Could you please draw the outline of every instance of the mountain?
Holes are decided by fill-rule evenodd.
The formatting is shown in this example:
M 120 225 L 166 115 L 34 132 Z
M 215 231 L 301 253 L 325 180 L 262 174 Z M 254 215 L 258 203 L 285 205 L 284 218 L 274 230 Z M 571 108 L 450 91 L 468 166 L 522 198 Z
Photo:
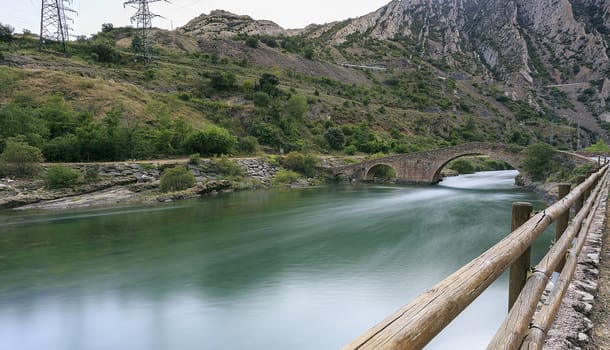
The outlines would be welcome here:
M 198 17 L 182 28 L 182 32 L 205 38 L 216 37 L 228 38 L 237 35 L 284 37 L 299 37 L 316 50 L 319 60 L 356 65 L 379 64 L 388 68 L 402 68 L 423 61 L 450 75 L 500 84 L 503 94 L 513 100 L 524 101 L 537 111 L 553 110 L 553 118 L 564 118 L 606 137 L 606 132 L 601 126 L 610 121 L 610 0 L 394 0 L 377 10 L 358 18 L 321 25 L 312 25 L 300 30 L 286 30 L 269 21 L 261 21 L 220 11 Z
M 219 10 L 198 16 L 177 31 L 153 30 L 151 34 L 155 63 L 147 65 L 134 58 L 133 49 L 138 47 L 137 29 L 105 26 L 99 34 L 67 43 L 70 55 L 58 54 L 59 44 L 50 43 L 41 51 L 36 37 L 28 34 L 0 36 L 0 150 L 9 138 L 21 135 L 42 150 L 47 160 L 107 160 L 185 155 L 194 150 L 190 143 L 198 131 L 213 126 L 224 129 L 245 144 L 236 149 L 245 153 L 254 150 L 257 142 L 267 151 L 399 153 L 437 148 L 473 141 L 500 142 L 524 146 L 541 140 L 567 150 L 589 145 L 601 138 L 607 141 L 610 128 L 610 91 L 608 50 L 610 30 L 610 0 L 507 0 L 407 0 L 390 2 L 378 10 L 361 17 L 293 30 L 284 29 L 272 22 Z M 112 155 L 104 151 L 108 144 L 120 145 Z
M 203 14 L 190 21 L 184 26 L 178 29 L 179 32 L 196 36 L 208 38 L 229 39 L 237 33 L 247 33 L 250 35 L 261 35 L 278 36 L 283 35 L 296 34 L 297 32 L 285 30 L 274 22 L 266 20 L 255 20 L 248 16 L 234 14 L 230 12 L 222 10 L 214 10 L 209 15 Z

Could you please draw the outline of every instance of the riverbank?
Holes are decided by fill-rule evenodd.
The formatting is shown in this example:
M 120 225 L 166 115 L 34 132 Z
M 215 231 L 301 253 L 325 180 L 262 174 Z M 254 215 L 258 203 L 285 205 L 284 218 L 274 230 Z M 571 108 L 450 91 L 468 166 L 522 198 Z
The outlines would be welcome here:
M 270 187 L 273 178 L 280 169 L 265 158 L 243 158 L 234 160 L 240 170 L 240 176 L 223 174 L 224 169 L 215 160 L 207 159 L 201 160 L 200 164 L 188 164 L 186 159 L 170 161 L 77 164 L 65 164 L 71 169 L 81 174 L 94 174 L 93 179 L 87 182 L 83 181 L 69 188 L 53 190 L 48 189 L 42 179 L 31 179 L 25 180 L 5 178 L 0 179 L 0 209 L 15 209 L 19 210 L 36 209 L 54 209 L 54 210 L 136 203 L 164 202 L 181 199 L 210 195 L 238 190 L 264 188 Z M 196 179 L 196 185 L 188 190 L 170 193 L 160 192 L 160 180 L 164 170 L 176 166 L 187 166 Z

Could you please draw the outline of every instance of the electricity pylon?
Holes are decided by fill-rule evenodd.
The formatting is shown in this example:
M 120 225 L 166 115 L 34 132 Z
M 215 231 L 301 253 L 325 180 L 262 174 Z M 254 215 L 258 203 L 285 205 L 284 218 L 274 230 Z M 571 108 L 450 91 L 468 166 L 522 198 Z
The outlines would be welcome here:
M 66 42 L 69 40 L 70 32 L 68 21 L 74 22 L 72 18 L 66 16 L 66 12 L 71 12 L 75 13 L 76 12 L 67 6 L 71 4 L 71 0 L 42 0 L 41 15 L 40 38 L 40 48 L 42 49 L 45 43 L 45 39 L 53 40 L 62 43 L 64 53 L 67 53 L 67 47 Z
M 156 17 L 165 18 L 161 16 L 150 12 L 149 4 L 155 2 L 162 1 L 169 2 L 166 0 L 131 0 L 124 2 L 124 7 L 130 5 L 137 10 L 136 14 L 130 18 L 132 23 L 136 22 L 137 24 L 138 35 L 140 40 L 139 45 L 135 45 L 134 49 L 136 52 L 136 59 L 139 58 L 143 60 L 146 64 L 152 62 L 153 58 L 151 50 L 151 43 L 149 33 L 152 28 L 152 19 Z

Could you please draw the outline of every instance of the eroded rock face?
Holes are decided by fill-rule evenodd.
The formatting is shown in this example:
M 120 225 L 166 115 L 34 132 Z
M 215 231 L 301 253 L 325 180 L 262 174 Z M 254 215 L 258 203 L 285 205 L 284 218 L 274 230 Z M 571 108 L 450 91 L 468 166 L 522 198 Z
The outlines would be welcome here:
M 184 27 L 178 29 L 180 32 L 206 38 L 219 38 L 226 39 L 231 38 L 237 34 L 244 33 L 251 35 L 268 35 L 273 36 L 288 35 L 287 31 L 272 21 L 264 20 L 255 20 L 248 16 L 237 15 L 226 11 L 218 10 L 214 10 L 209 15 L 203 14 L 188 22 Z
M 316 38 L 330 34 L 331 43 L 336 45 L 346 42 L 352 34 L 360 34 L 377 39 L 387 40 L 402 37 L 419 46 L 421 52 L 433 59 L 444 59 L 451 65 L 455 65 L 455 53 L 481 60 L 498 78 L 515 83 L 533 84 L 538 75 L 548 73 L 539 71 L 542 65 L 558 80 L 587 81 L 609 67 L 608 50 L 608 35 L 610 31 L 610 0 L 574 0 L 575 7 L 569 0 L 542 0 L 538 1 L 524 0 L 395 0 L 376 11 L 356 19 L 314 28 L 305 32 L 309 35 Z

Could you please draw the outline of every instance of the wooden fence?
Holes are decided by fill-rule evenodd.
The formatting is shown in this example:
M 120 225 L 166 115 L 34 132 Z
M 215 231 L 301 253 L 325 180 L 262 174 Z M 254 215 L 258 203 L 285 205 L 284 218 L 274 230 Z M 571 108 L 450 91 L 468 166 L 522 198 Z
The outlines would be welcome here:
M 608 185 L 608 164 L 587 178 L 582 177 L 578 186 L 570 192 L 570 185 L 560 185 L 561 200 L 531 217 L 531 205 L 527 203 L 514 203 L 513 208 L 513 231 L 497 244 L 381 322 L 346 346 L 341 350 L 422 349 L 500 276 L 506 269 L 511 268 L 509 287 L 509 314 L 486 349 L 541 349 L 546 333 L 551 325 L 577 265 L 577 258 L 584 244 L 591 225 L 605 189 Z M 543 259 L 530 272 L 530 261 L 529 250 L 532 244 L 553 221 L 557 222 L 557 240 Z M 536 309 L 545 288 L 555 270 L 562 272 L 550 295 L 536 314 Z M 571 207 L 576 214 L 568 225 Z

